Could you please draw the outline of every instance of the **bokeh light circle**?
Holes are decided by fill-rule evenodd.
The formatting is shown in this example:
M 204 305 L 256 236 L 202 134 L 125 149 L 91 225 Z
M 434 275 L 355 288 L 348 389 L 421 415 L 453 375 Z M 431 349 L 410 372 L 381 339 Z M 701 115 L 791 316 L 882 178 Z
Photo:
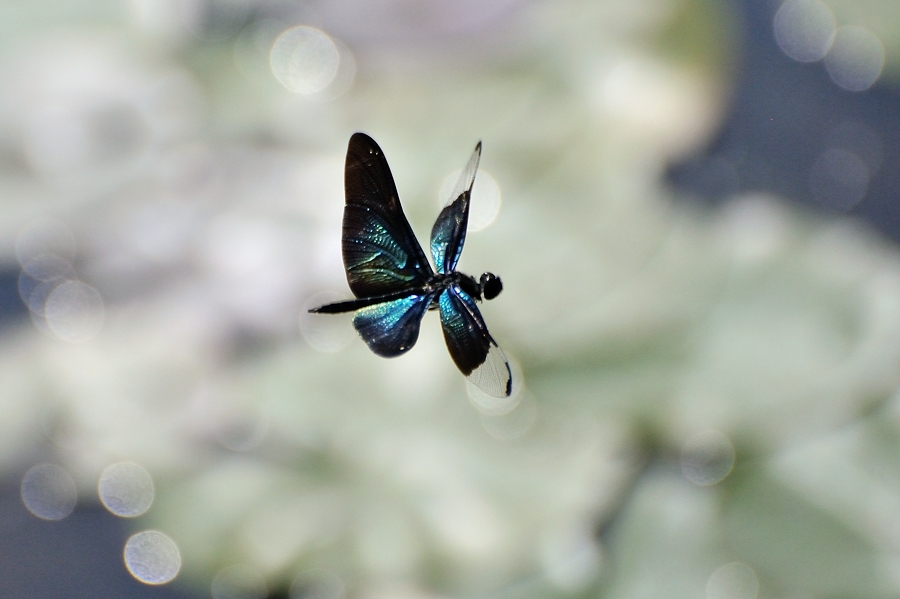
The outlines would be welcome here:
M 529 393 L 525 392 L 514 408 L 507 413 L 496 416 L 480 415 L 480 421 L 483 429 L 491 436 L 500 440 L 510 440 L 522 437 L 533 427 L 537 418 L 537 402 Z
M 37 465 L 28 470 L 21 481 L 21 497 L 24 504 L 29 511 L 37 517 L 46 520 L 60 520 L 70 515 L 76 505 L 77 497 L 77 490 L 74 480 L 68 472 L 57 465 L 45 463 Z
M 72 266 L 67 260 L 53 253 L 44 253 L 36 256 L 30 259 L 22 265 L 22 269 L 23 273 L 39 281 L 50 281 L 60 279 L 72 273 Z
M 815 199 L 824 206 L 840 210 L 849 210 L 863 200 L 868 190 L 870 175 L 867 165 L 858 155 L 851 151 L 840 148 L 831 148 L 819 155 L 811 167 L 809 177 L 809 187 Z
M 719 431 L 710 430 L 698 433 L 690 437 L 684 444 L 681 451 L 681 467 L 683 475 L 690 481 L 699 486 L 708 486 L 718 483 L 730 473 L 734 465 L 735 459 L 734 447 L 728 437 Z
M 166 584 L 176 577 L 181 567 L 181 556 L 178 548 L 174 541 L 162 532 L 151 530 L 135 533 L 127 540 L 124 550 L 124 559 L 126 567 L 133 576 L 142 583 L 153 585 Z
M 868 90 L 880 77 L 885 61 L 885 52 L 883 44 L 876 34 L 865 28 L 857 26 L 846 26 L 838 29 L 832 46 L 824 61 L 831 78 L 837 85 L 849 91 L 858 92 Z
M 343 599 L 346 595 L 346 586 L 340 578 L 333 573 L 323 570 L 316 569 L 300 573 L 292 582 L 289 589 L 289 599 Z
M 69 227 L 59 222 L 51 220 L 41 220 L 30 224 L 22 229 L 16 239 L 15 252 L 19 262 L 24 268 L 34 258 L 45 255 L 54 255 L 69 263 L 75 257 L 76 247 L 74 235 Z
M 216 439 L 225 447 L 233 451 L 248 451 L 258 446 L 264 440 L 269 429 L 269 423 L 263 414 L 256 410 L 248 409 L 237 409 L 228 416 L 215 432 Z
M 102 327 L 104 316 L 104 307 L 102 299 L 96 289 L 80 281 L 67 281 L 54 288 L 46 299 L 43 310 L 47 325 L 54 335 L 60 339 L 72 343 L 81 343 L 89 340 L 95 336 Z
M 273 74 L 284 87 L 293 92 L 308 95 L 322 91 L 331 84 L 337 74 L 340 63 L 340 52 L 333 40 L 325 33 L 315 28 L 306 26 L 296 26 L 285 31 L 274 41 L 270 54 L 270 64 Z
M 819 0 L 786 0 L 776 13 L 774 19 L 774 32 L 777 44 L 786 55 L 795 60 L 802 62 L 812 62 L 820 60 L 825 57 L 835 39 L 836 23 L 831 10 Z
M 59 284 L 59 281 L 52 280 L 48 281 L 41 281 L 29 275 L 23 271 L 19 276 L 17 285 L 20 296 L 23 302 L 34 314 L 43 316 L 46 300 Z
M 545 576 L 554 586 L 570 593 L 584 589 L 594 580 L 601 569 L 603 556 L 600 547 L 588 527 L 579 527 L 573 530 L 558 530 L 550 533 L 541 545 L 540 557 Z
M 244 564 L 236 564 L 222 569 L 216 575 L 211 584 L 211 594 L 214 599 L 264 599 L 267 595 L 267 589 L 264 578 L 259 571 L 251 566 Z
M 845 149 L 857 155 L 865 164 L 872 175 L 879 170 L 883 163 L 884 157 L 884 141 L 881 134 L 872 127 L 862 122 L 853 120 L 848 120 L 840 123 L 829 131 L 826 142 L 828 147 Z
M 133 517 L 141 515 L 149 509 L 154 497 L 154 486 L 150 474 L 140 465 L 130 462 L 122 462 L 108 466 L 101 475 L 98 485 L 98 494 L 105 507 L 114 514 L 123 517 Z
M 707 599 L 756 599 L 759 591 L 759 582 L 755 571 L 749 566 L 741 562 L 734 562 L 724 565 L 717 569 L 710 577 L 707 584 Z
M 483 170 L 479 170 L 476 175 L 471 196 L 468 228 L 469 232 L 481 230 L 493 223 L 500 211 L 502 200 L 499 186 L 490 174 Z M 444 206 L 454 198 L 450 198 L 462 172 L 462 168 L 449 174 L 442 183 L 438 194 L 440 205 Z
M 332 292 L 321 292 L 311 297 L 304 303 L 298 318 L 299 329 L 305 341 L 316 350 L 326 353 L 335 353 L 347 347 L 356 337 L 355 331 L 349 321 L 352 317 L 352 313 L 343 315 L 310 313 L 309 309 L 326 304 L 348 299 L 347 296 L 342 296 Z

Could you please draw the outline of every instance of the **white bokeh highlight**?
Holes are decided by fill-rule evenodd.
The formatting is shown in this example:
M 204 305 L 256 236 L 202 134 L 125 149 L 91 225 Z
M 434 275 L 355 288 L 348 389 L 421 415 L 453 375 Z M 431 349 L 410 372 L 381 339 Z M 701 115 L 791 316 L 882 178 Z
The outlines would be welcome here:
M 680 463 L 683 475 L 693 483 L 699 486 L 707 486 L 715 484 L 724 479 L 731 471 L 735 462 L 735 450 L 729 438 L 719 431 L 710 430 L 698 433 L 690 437 L 682 446 Z
M 152 504 L 154 496 L 154 486 L 150 474 L 141 466 L 132 462 L 120 462 L 109 466 L 102 472 L 98 485 L 98 494 L 103 505 L 112 513 L 121 517 L 136 517 L 146 512 Z
M 708 599 L 756 599 L 759 592 L 759 580 L 754 570 L 749 566 L 741 562 L 733 562 L 724 565 L 717 569 L 709 578 L 706 591 Z
M 75 257 L 76 246 L 74 235 L 69 227 L 58 221 L 50 220 L 39 220 L 28 225 L 22 229 L 16 239 L 15 248 L 16 257 L 23 268 L 35 258 L 50 255 L 56 256 L 68 263 Z
M 827 207 L 840 210 L 849 210 L 864 199 L 868 190 L 870 175 L 867 165 L 855 152 L 841 148 L 829 148 L 819 155 L 810 169 L 809 180 L 810 191 L 819 203 Z
M 336 574 L 323 570 L 310 570 L 301 573 L 295 577 L 289 588 L 289 599 L 343 599 L 347 593 L 346 586 Z
M 306 342 L 312 347 L 318 351 L 326 353 L 336 353 L 347 347 L 357 336 L 351 322 L 353 312 L 342 315 L 309 313 L 309 309 L 351 298 L 347 296 L 342 297 L 332 292 L 321 292 L 311 297 L 305 302 L 299 314 L 298 323 L 301 334 Z
M 47 297 L 44 306 L 44 315 L 48 328 L 58 339 L 71 343 L 83 343 L 95 337 L 102 327 L 104 316 L 104 303 L 98 291 L 92 287 L 80 281 L 66 281 L 53 289 Z
M 284 31 L 273 43 L 270 55 L 270 63 L 273 74 L 280 83 L 291 92 L 307 95 L 314 94 L 323 90 L 331 84 L 337 75 L 341 58 L 341 53 L 334 41 L 325 33 L 315 28 L 306 26 L 297 26 Z
M 34 466 L 26 472 L 21 483 L 21 498 L 26 508 L 36 517 L 46 520 L 60 520 L 71 514 L 76 504 L 77 498 L 77 488 L 71 475 L 65 470 L 57 465 L 46 463 Z
M 236 564 L 222 569 L 216 575 L 211 584 L 211 594 L 214 599 L 264 599 L 267 595 L 267 587 L 261 573 L 254 567 L 244 564 Z
M 481 413 L 480 420 L 482 427 L 490 436 L 503 441 L 515 439 L 522 437 L 533 427 L 537 419 L 538 411 L 537 403 L 533 396 L 525 392 L 512 410 L 506 413 L 494 416 L 489 416 Z
M 812 62 L 820 60 L 825 57 L 835 39 L 836 24 L 834 16 L 829 8 L 819 0 L 786 0 L 776 13 L 774 19 L 774 32 L 777 44 L 785 54 L 796 61 L 805 62 Z
M 596 577 L 600 571 L 602 563 L 602 554 L 589 526 L 580 526 L 553 531 L 546 536 L 540 548 L 540 559 L 545 576 L 554 586 L 565 591 L 574 592 L 586 588 Z
M 885 60 L 885 52 L 883 44 L 877 35 L 864 27 L 856 26 L 846 26 L 838 29 L 832 46 L 824 61 L 832 81 L 843 89 L 853 92 L 860 92 L 869 89 L 879 78 L 883 69 Z
M 127 540 L 124 550 L 124 561 L 128 570 L 138 581 L 151 585 L 165 584 L 173 580 L 180 570 L 182 562 L 180 552 L 174 541 L 162 532 L 151 530 L 135 533 Z

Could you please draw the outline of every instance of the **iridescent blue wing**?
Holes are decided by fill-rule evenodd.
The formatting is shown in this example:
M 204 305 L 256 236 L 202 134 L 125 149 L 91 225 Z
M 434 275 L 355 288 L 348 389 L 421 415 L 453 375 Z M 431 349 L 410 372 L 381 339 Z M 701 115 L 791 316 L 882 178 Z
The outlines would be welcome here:
M 342 246 L 343 259 L 349 286 L 356 297 L 375 297 L 415 288 L 426 282 L 433 272 L 403 212 L 390 169 L 382 151 L 375 141 L 363 133 L 354 133 L 349 142 L 345 166 L 345 207 L 343 219 Z
M 437 272 L 447 274 L 454 271 L 458 262 L 465 241 L 471 192 L 480 158 L 482 142 L 478 142 L 451 195 L 450 199 L 437 218 L 432 230 L 430 245 Z
M 418 337 L 422 318 L 432 301 L 435 294 L 414 294 L 406 297 L 361 308 L 356 311 L 353 322 L 355 328 L 372 351 L 384 357 L 394 357 L 404 353 L 413 347 Z
M 474 384 L 488 394 L 497 397 L 508 397 L 512 391 L 512 374 L 507 360 L 502 351 L 490 335 L 473 299 L 455 284 L 443 291 L 438 300 L 442 326 L 446 344 L 450 354 L 460 371 Z

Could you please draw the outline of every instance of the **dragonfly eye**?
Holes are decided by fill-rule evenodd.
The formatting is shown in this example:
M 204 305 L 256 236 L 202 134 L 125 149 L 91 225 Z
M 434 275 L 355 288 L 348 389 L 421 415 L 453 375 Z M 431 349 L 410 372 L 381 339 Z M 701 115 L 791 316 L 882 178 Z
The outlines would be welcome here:
M 480 278 L 480 284 L 483 296 L 485 300 L 490 300 L 495 298 L 501 293 L 503 286 L 500 278 L 491 273 L 483 273 Z

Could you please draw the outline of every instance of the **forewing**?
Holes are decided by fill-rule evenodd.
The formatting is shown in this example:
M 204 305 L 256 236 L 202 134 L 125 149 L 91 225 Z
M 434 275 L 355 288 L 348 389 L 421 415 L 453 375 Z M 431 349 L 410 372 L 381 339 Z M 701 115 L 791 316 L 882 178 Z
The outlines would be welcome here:
M 363 133 L 354 133 L 349 142 L 345 166 L 345 193 L 346 201 L 343 220 L 342 253 L 349 286 L 357 297 L 374 297 L 413 288 L 427 281 L 433 272 L 403 212 L 390 169 L 382 151 L 375 141 Z
M 488 394 L 497 397 L 508 397 L 512 390 L 512 376 L 508 362 L 502 351 L 490 335 L 475 303 L 472 298 L 457 286 L 452 286 L 441 293 L 438 300 L 444 337 L 450 354 L 460 371 L 474 384 Z
M 413 347 L 418 337 L 422 318 L 435 294 L 414 294 L 406 297 L 361 308 L 356 312 L 353 322 L 355 328 L 372 351 L 383 357 L 394 357 L 404 353 Z
M 452 272 L 456 267 L 465 241 L 471 193 L 481 154 L 481 142 L 478 142 L 466 166 L 463 170 L 446 206 L 442 210 L 435 222 L 432 230 L 430 243 L 432 255 L 438 272 L 446 274 Z

